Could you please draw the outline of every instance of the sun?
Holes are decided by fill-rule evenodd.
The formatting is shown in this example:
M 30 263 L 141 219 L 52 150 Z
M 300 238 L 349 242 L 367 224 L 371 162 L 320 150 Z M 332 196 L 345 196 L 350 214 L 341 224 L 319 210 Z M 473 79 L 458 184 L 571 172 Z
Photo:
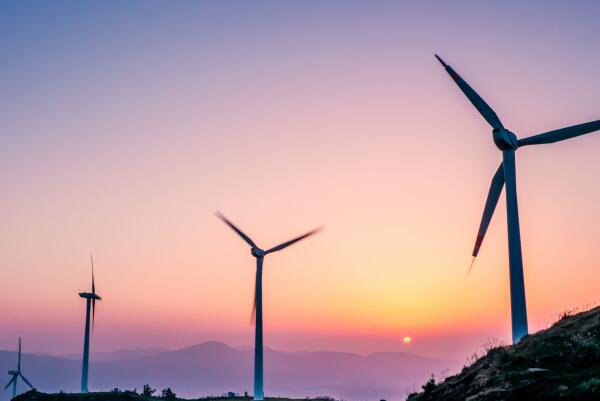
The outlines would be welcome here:
M 412 342 L 412 338 L 409 336 L 405 336 L 403 339 L 403 343 L 408 344 L 410 344 Z

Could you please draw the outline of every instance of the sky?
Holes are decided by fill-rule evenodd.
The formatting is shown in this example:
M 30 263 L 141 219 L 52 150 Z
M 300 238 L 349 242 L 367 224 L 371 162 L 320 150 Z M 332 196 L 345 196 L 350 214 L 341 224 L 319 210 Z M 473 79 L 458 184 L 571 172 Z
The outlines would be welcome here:
M 501 199 L 471 274 L 466 274 L 490 181 L 501 159 L 487 125 L 432 56 L 437 52 L 487 100 L 510 130 L 523 137 L 600 118 L 600 26 L 598 1 L 404 2 L 365 1 L 323 2 L 3 1 L 0 12 L 0 349 L 13 349 L 20 334 L 28 351 L 62 354 L 81 351 L 85 310 L 78 292 L 90 289 L 90 253 L 94 254 L 97 292 L 104 298 L 97 307 L 92 346 L 96 351 L 158 346 L 174 349 L 212 339 L 243 347 L 254 343 L 250 321 L 255 266 L 248 247 L 213 214 L 218 209 L 266 248 L 323 224 L 325 231 L 266 259 L 264 274 L 265 346 L 281 350 L 400 351 L 463 359 L 491 337 L 510 342 L 510 314 L 505 201 Z M 532 332 L 549 326 L 562 311 L 598 303 L 600 212 L 600 132 L 557 144 L 527 147 L 517 151 L 517 177 L 529 324 Z

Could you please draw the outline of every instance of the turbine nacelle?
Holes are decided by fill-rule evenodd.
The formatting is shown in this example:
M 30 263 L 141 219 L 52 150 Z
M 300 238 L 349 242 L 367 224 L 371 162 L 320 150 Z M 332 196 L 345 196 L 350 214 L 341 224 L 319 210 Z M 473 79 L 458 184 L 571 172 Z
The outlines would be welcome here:
M 253 256 L 257 258 L 261 258 L 265 256 L 265 251 L 261 249 L 256 247 L 252 247 L 251 250 L 252 257 Z
M 503 128 L 493 129 L 493 140 L 497 147 L 501 150 L 511 150 L 509 149 L 516 150 L 518 147 L 518 140 L 516 135 L 510 131 Z
M 9 370 L 8 373 L 9 375 L 13 375 L 14 376 L 19 374 L 19 372 L 14 370 Z
M 81 292 L 80 294 L 79 292 L 79 296 L 86 299 L 90 299 L 101 300 L 101 297 L 98 295 L 94 293 Z

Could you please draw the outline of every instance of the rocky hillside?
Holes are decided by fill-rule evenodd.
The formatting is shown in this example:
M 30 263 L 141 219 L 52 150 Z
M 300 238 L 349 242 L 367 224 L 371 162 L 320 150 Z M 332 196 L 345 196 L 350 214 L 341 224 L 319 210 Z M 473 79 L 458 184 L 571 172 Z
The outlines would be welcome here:
M 550 328 L 524 338 L 516 345 L 492 348 L 482 357 L 456 375 L 448 378 L 442 383 L 430 382 L 423 386 L 423 392 L 410 395 L 407 401 L 459 401 L 565 400 L 571 401 L 600 400 L 600 306 L 591 310 L 576 314 L 566 314 Z

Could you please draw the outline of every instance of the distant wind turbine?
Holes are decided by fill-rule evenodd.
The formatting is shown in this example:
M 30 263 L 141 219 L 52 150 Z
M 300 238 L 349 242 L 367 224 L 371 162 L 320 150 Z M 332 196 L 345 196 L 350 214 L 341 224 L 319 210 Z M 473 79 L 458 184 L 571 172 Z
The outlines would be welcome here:
M 517 139 L 516 135 L 505 128 L 496 114 L 492 109 L 456 72 L 437 55 L 435 56 L 458 86 L 492 128 L 493 139 L 497 147 L 502 151 L 503 160 L 492 180 L 480 225 L 473 252 L 473 259 L 477 256 L 504 185 L 506 184 L 507 218 L 508 232 L 509 260 L 511 303 L 512 335 L 513 343 L 517 342 L 528 333 L 528 329 L 520 234 L 516 186 L 515 151 L 522 146 L 552 143 L 572 138 L 600 130 L 600 120 L 559 129 L 521 139 Z
M 5 387 L 6 390 L 12 383 L 12 398 L 16 397 L 17 386 L 17 382 L 19 377 L 32 389 L 34 389 L 32 385 L 24 376 L 21 371 L 21 337 L 19 337 L 18 357 L 18 361 L 17 370 L 9 370 L 8 372 L 12 377 L 12 378 Z
M 85 329 L 83 355 L 82 368 L 81 391 L 83 393 L 88 393 L 88 379 L 89 357 L 90 324 L 90 309 L 92 316 L 92 322 L 91 329 L 93 332 L 95 317 L 95 306 L 96 300 L 100 301 L 101 297 L 97 295 L 95 290 L 94 271 L 93 257 L 91 254 L 92 282 L 92 288 L 91 293 L 83 292 L 79 293 L 79 296 L 86 299 L 86 316 Z
M 251 248 L 251 254 L 256 258 L 257 266 L 256 270 L 255 291 L 253 311 L 253 317 L 255 317 L 255 348 L 254 371 L 254 400 L 264 400 L 263 368 L 263 330 L 262 307 L 262 277 L 263 259 L 268 254 L 282 250 L 287 247 L 320 231 L 322 226 L 298 237 L 266 250 L 259 248 L 253 240 L 245 234 L 237 227 L 221 214 L 217 211 L 216 215 L 242 238 Z

